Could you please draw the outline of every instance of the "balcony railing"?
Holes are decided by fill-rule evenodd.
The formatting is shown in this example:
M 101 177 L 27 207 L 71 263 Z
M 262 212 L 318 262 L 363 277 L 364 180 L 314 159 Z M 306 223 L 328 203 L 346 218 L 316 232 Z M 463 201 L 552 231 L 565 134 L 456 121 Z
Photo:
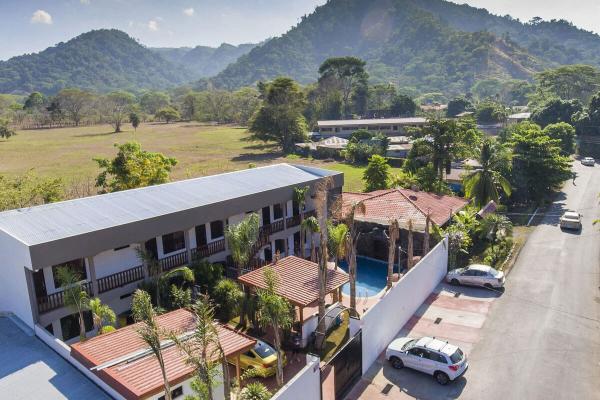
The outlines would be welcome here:
M 46 296 L 41 296 L 37 298 L 38 310 L 40 314 L 49 312 L 64 306 L 64 292 L 60 291 Z M 91 282 L 85 282 L 82 286 L 89 296 L 93 296 L 92 290 L 92 286 Z
M 225 239 L 221 239 L 216 241 L 215 241 L 199 247 L 195 249 L 191 249 L 193 254 L 197 254 L 201 257 L 208 257 L 212 255 L 220 252 L 225 251 Z
M 267 225 L 263 225 L 260 229 L 261 233 L 263 233 L 267 235 L 270 235 L 277 232 L 283 231 L 285 226 L 284 224 L 284 220 L 282 219 Z
M 163 258 L 159 260 L 160 265 L 163 272 L 165 272 L 180 266 L 182 266 L 188 263 L 187 250 L 179 253 L 169 256 Z
M 143 266 L 139 266 L 123 271 L 104 277 L 97 279 L 99 293 L 104 293 L 111 290 L 124 286 L 131 283 L 139 281 L 144 279 L 144 270 Z
M 300 221 L 301 219 L 300 215 L 295 215 L 297 216 L 294 216 L 287 218 L 286 223 L 287 228 L 291 228 L 300 225 Z

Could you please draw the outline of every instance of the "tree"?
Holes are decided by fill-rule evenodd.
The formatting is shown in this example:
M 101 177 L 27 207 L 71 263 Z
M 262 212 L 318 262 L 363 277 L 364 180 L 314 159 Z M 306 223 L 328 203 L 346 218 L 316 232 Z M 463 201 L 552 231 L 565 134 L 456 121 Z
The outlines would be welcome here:
M 99 158 L 94 159 L 102 171 L 96 179 L 96 186 L 103 190 L 113 192 L 169 182 L 169 174 L 173 166 L 177 165 L 177 160 L 159 153 L 149 152 L 141 149 L 141 145 L 137 142 L 128 142 L 122 145 L 114 144 L 118 151 L 117 156 L 111 160 Z
M 340 223 L 336 225 L 329 223 L 328 226 L 328 253 L 332 257 L 336 270 L 338 266 L 338 261 L 341 259 L 345 259 L 347 254 L 346 244 L 348 232 L 348 227 L 344 223 Z
M 535 79 L 538 89 L 542 96 L 549 97 L 557 97 L 564 100 L 576 99 L 584 103 L 588 102 L 593 93 L 597 91 L 600 84 L 600 70 L 592 65 L 567 65 L 552 69 L 545 70 L 536 74 Z
M 571 163 L 569 158 L 561 155 L 560 141 L 549 137 L 542 132 L 540 128 L 533 125 L 525 125 L 523 129 L 512 134 L 513 157 L 512 165 L 514 185 L 517 190 L 517 197 L 526 201 L 540 201 L 552 191 L 559 188 L 563 181 L 571 177 Z
M 86 330 L 84 318 L 84 312 L 89 309 L 89 298 L 88 294 L 83 288 L 81 275 L 70 268 L 65 266 L 62 266 L 57 269 L 57 279 L 63 290 L 64 305 L 77 314 L 80 328 L 80 341 L 84 340 L 86 336 Z
M 257 289 L 259 316 L 259 323 L 264 328 L 269 327 L 273 329 L 274 337 L 274 343 L 277 354 L 277 364 L 276 377 L 278 386 L 283 386 L 283 372 L 281 340 L 281 330 L 289 329 L 293 323 L 292 306 L 287 300 L 277 294 L 276 290 L 278 283 L 278 277 L 272 267 L 266 267 L 264 273 L 264 278 L 266 289 Z
M 145 113 L 153 115 L 157 113 L 161 109 L 167 107 L 170 103 L 170 98 L 168 94 L 163 92 L 155 91 L 148 91 L 144 92 L 140 98 L 140 105 L 142 109 Z
M 102 103 L 104 107 L 104 112 L 114 129 L 115 134 L 121 132 L 121 125 L 126 118 L 134 101 L 134 96 L 128 92 L 120 91 L 114 91 L 107 95 Z
M 60 107 L 71 121 L 78 127 L 83 118 L 88 112 L 92 105 L 94 97 L 91 93 L 78 89 L 63 89 L 57 94 L 56 99 Z
M 363 174 L 363 179 L 365 182 L 365 191 L 370 192 L 375 190 L 386 189 L 388 184 L 389 176 L 389 166 L 386 158 L 379 155 L 373 155 L 369 160 L 368 165 Z
M 184 98 L 181 107 L 182 111 L 182 115 L 185 120 L 191 121 L 195 116 L 198 111 L 198 105 L 199 101 L 197 95 L 190 91 Z
M 225 388 L 229 388 L 228 369 L 225 359 L 225 355 L 221 346 L 217 329 L 214 319 L 214 307 L 209 298 L 198 299 L 192 308 L 195 322 L 194 331 L 189 335 L 179 336 L 176 332 L 169 334 L 170 338 L 183 353 L 187 364 L 194 368 L 197 375 L 193 388 L 197 395 L 190 398 L 196 400 L 213 400 L 215 396 L 214 390 L 219 383 L 220 366 L 225 366 L 222 371 L 225 376 L 224 383 Z
M 325 339 L 325 311 L 326 313 L 325 299 L 327 292 L 326 288 L 329 269 L 328 266 L 328 248 L 329 244 L 328 233 L 328 203 L 329 191 L 333 186 L 332 178 L 326 177 L 317 184 L 315 200 L 315 207 L 318 223 L 320 241 L 318 263 L 318 321 L 319 321 L 316 332 L 317 336 L 316 345 L 318 349 L 322 349 Z
M 64 182 L 59 178 L 45 178 L 37 176 L 34 172 L 30 171 L 22 175 L 11 177 L 0 175 L 0 211 L 37 205 L 50 203 L 62 200 L 64 197 Z
M 180 119 L 181 118 L 180 114 L 178 110 L 171 106 L 167 106 L 167 107 L 162 108 L 157 111 L 155 117 L 160 120 L 164 120 L 167 124 L 171 121 Z
M 364 213 L 365 207 L 363 202 L 356 202 L 358 203 L 353 203 L 348 211 L 344 216 L 344 222 L 349 228 L 349 232 L 347 236 L 347 242 L 346 242 L 348 258 L 348 269 L 350 288 L 350 308 L 356 315 L 356 276 L 357 262 L 356 258 L 357 254 L 357 243 L 360 235 L 360 231 L 358 225 L 355 220 L 355 216 L 357 212 Z
M 302 227 L 304 224 L 304 214 L 306 202 L 306 196 L 309 190 L 309 186 L 302 187 L 294 187 L 293 200 L 297 203 L 300 217 L 300 226 Z M 305 240 L 304 229 L 300 228 L 300 251 L 299 253 L 302 258 L 305 258 Z
M 483 207 L 491 200 L 499 203 L 499 190 L 502 190 L 509 197 L 511 193 L 511 185 L 507 178 L 502 175 L 502 166 L 510 161 L 506 151 L 502 145 L 491 139 L 487 138 L 482 141 L 480 153 L 478 160 L 482 167 L 474 171 L 464 178 L 464 185 L 466 197 L 473 199 L 475 204 L 479 207 Z
M 130 112 L 129 118 L 130 122 L 134 128 L 134 131 L 137 131 L 137 127 L 139 126 L 140 122 L 140 118 L 138 114 L 134 112 L 132 112 L 131 114 Z
M 214 289 L 214 298 L 218 307 L 221 321 L 228 323 L 236 312 L 238 312 L 244 300 L 244 293 L 243 291 L 236 282 L 230 279 L 221 279 L 216 285 Z
M 542 128 L 550 124 L 561 123 L 559 122 L 571 123 L 575 114 L 582 112 L 583 108 L 579 100 L 565 100 L 554 98 L 549 100 L 540 106 L 534 109 L 531 116 L 531 120 L 542 127 Z
M 162 339 L 164 335 L 157 323 L 156 318 L 156 312 L 153 307 L 150 296 L 147 292 L 137 289 L 134 293 L 131 308 L 132 314 L 135 322 L 139 324 L 135 329 L 140 338 L 147 344 L 157 360 L 161 371 L 166 400 L 172 400 L 172 398 L 169 381 L 167 375 L 162 352 Z
M 588 106 L 587 111 L 581 111 L 574 114 L 572 119 L 577 131 L 577 134 L 588 135 L 597 135 L 600 124 L 600 92 L 597 92 L 591 99 Z
M 390 111 L 393 116 L 406 117 L 413 117 L 415 114 L 417 106 L 414 100 L 408 96 L 403 94 L 396 94 L 392 99 L 390 107 Z
M 311 261 L 316 262 L 316 250 L 314 240 L 314 234 L 320 231 L 318 219 L 312 216 L 307 218 L 302 221 L 300 229 L 304 231 L 304 235 L 309 235 L 310 239 L 310 247 Z
M 460 114 L 467 111 L 471 111 L 474 109 L 472 104 L 469 100 L 464 97 L 456 97 L 449 102 L 446 112 L 447 117 L 455 117 Z
M 575 145 L 576 133 L 575 128 L 571 125 L 564 122 L 559 122 L 561 123 L 547 125 L 542 132 L 553 139 L 559 140 L 561 149 L 561 155 L 565 156 L 569 156 L 575 152 Z
M 503 238 L 509 236 L 512 232 L 513 226 L 509 219 L 505 216 L 494 213 L 485 216 L 482 220 L 479 227 L 482 238 L 488 240 L 491 244 L 491 248 L 493 249 L 497 242 Z
M 15 131 L 9 127 L 8 122 L 3 120 L 0 120 L 0 138 L 4 138 L 7 139 L 11 137 L 16 135 Z
M 343 110 L 345 115 L 351 114 L 350 100 L 352 94 L 362 87 L 366 92 L 366 86 L 368 79 L 368 75 L 365 69 L 366 62 L 357 57 L 335 57 L 325 60 L 321 65 L 319 69 L 319 83 L 322 84 L 326 83 L 341 91 L 342 95 Z
M 42 93 L 38 92 L 32 92 L 27 98 L 24 104 L 24 109 L 30 111 L 38 110 L 42 108 L 46 101 L 46 99 Z
M 99 298 L 94 298 L 89 301 L 88 306 L 92 314 L 92 318 L 93 322 L 98 334 L 106 333 L 114 329 L 113 325 L 115 324 L 116 320 L 116 316 L 113 310 L 107 305 L 102 303 Z
M 490 124 L 497 123 L 505 121 L 505 120 L 508 115 L 506 108 L 501 104 L 491 101 L 486 101 L 477 105 L 475 112 L 475 117 L 478 123 L 483 124 Z
M 294 151 L 295 143 L 304 141 L 306 137 L 307 126 L 302 112 L 305 106 L 305 98 L 297 83 L 289 78 L 280 77 L 269 83 L 260 85 L 262 104 L 251 119 L 249 129 L 254 139 L 265 141 L 275 141 L 281 146 L 284 152 L 289 153 Z
M 389 225 L 388 242 L 388 258 L 387 281 L 386 288 L 389 290 L 392 286 L 393 269 L 395 261 L 396 246 L 400 233 L 399 224 L 397 219 L 393 219 Z
M 269 400 L 272 396 L 271 392 L 260 382 L 250 382 L 240 393 L 240 400 Z

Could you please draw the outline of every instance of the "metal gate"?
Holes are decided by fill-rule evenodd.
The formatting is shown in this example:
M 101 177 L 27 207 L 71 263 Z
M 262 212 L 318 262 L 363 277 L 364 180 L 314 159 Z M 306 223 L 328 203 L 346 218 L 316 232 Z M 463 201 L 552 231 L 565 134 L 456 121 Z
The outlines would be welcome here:
M 321 367 L 322 400 L 342 400 L 352 387 L 362 375 L 362 332 L 360 329 L 327 363 Z

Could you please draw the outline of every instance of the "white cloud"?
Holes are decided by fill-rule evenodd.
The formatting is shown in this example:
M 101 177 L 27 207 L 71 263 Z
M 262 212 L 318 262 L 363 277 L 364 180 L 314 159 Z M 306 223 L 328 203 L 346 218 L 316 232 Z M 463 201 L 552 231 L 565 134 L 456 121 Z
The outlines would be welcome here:
M 47 24 L 49 25 L 53 23 L 52 16 L 47 12 L 43 10 L 36 10 L 32 15 L 30 22 L 36 24 Z
M 183 13 L 187 16 L 192 17 L 190 16 L 194 16 L 195 12 L 194 8 L 190 7 L 183 10 Z
M 91 2 L 91 0 L 80 0 L 80 3 L 85 5 L 89 5 Z
M 148 29 L 152 31 L 158 31 L 159 29 L 158 22 L 155 20 L 150 20 L 147 25 Z

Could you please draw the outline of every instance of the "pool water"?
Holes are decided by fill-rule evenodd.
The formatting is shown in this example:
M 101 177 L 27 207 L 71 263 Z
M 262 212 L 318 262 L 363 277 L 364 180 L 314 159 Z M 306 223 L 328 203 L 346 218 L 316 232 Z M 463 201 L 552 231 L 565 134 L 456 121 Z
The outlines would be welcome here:
M 387 262 L 385 262 L 363 257 L 357 257 L 356 295 L 358 297 L 369 297 L 375 295 L 385 288 L 387 281 Z M 348 283 L 342 287 L 342 292 L 348 296 L 350 293 L 350 284 Z M 348 272 L 348 264 L 344 261 L 339 261 L 340 268 L 347 272 Z M 394 267 L 394 272 L 398 271 L 396 264 Z

